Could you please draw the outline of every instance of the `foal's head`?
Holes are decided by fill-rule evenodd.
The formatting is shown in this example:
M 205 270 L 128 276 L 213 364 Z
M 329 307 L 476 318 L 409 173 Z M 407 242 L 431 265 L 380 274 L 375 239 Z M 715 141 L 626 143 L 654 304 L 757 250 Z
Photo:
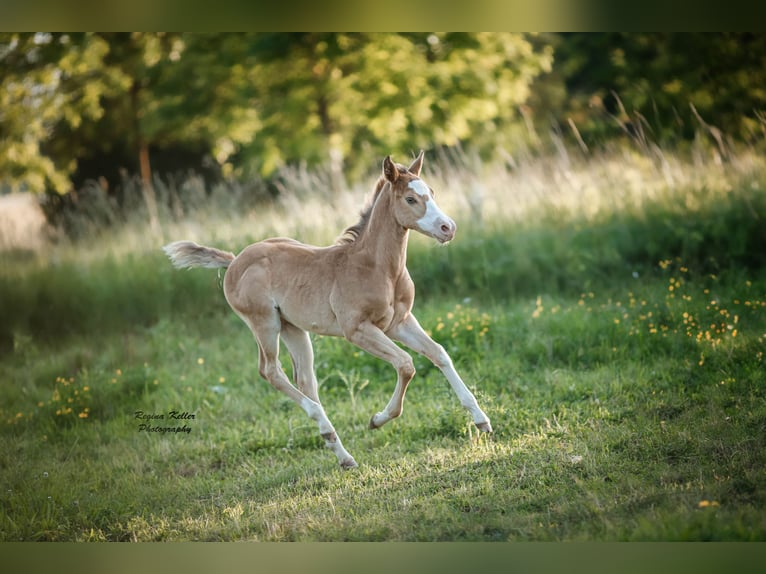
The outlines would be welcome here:
M 435 239 L 440 243 L 445 243 L 453 239 L 456 231 L 456 224 L 452 219 L 442 212 L 436 203 L 433 190 L 419 177 L 423 161 L 423 151 L 419 155 L 408 168 L 395 164 L 388 155 L 383 162 L 383 176 L 390 185 L 390 191 L 393 196 L 393 211 L 396 221 L 405 228 L 415 230 Z

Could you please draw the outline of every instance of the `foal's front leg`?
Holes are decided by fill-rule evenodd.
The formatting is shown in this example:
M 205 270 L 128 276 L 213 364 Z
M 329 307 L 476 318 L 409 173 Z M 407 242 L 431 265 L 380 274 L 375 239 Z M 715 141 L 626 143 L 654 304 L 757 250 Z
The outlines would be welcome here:
M 474 396 L 466 386 L 455 369 L 451 359 L 442 346 L 431 339 L 428 334 L 424 331 L 414 316 L 411 314 L 390 333 L 392 338 L 402 343 L 416 352 L 426 357 L 442 371 L 463 406 L 472 414 L 476 427 L 480 430 L 486 432 L 493 432 L 489 419 L 479 406 Z
M 397 370 L 397 382 L 393 395 L 383 411 L 374 414 L 369 423 L 369 428 L 374 429 L 401 415 L 403 408 L 403 402 L 407 387 L 414 376 L 415 370 L 412 359 L 408 353 L 401 349 L 378 327 L 367 321 L 358 323 L 352 328 L 348 328 L 344 334 L 349 341 L 378 358 L 388 361 Z

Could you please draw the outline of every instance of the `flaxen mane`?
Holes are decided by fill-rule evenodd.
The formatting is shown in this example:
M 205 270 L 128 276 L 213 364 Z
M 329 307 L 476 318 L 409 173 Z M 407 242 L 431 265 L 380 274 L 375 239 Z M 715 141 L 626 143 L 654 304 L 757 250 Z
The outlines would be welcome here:
M 337 245 L 349 244 L 355 242 L 363 232 L 366 227 L 375 204 L 386 182 L 385 176 L 381 176 L 376 183 L 367 203 L 361 212 L 359 221 L 355 224 L 349 227 L 335 240 L 334 244 Z M 399 172 L 411 173 L 406 166 L 399 164 L 395 164 Z

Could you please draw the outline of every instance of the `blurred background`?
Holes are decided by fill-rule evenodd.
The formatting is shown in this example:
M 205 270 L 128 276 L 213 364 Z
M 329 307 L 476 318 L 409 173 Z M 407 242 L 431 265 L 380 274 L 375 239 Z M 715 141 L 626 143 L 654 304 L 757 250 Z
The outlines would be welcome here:
M 500 161 L 513 168 L 521 158 L 559 152 L 568 146 L 586 155 L 613 145 L 679 151 L 705 146 L 724 160 L 734 143 L 761 147 L 766 126 L 766 35 L 738 33 L 693 34 L 583 33 L 557 34 L 481 33 L 253 33 L 234 34 L 132 33 L 8 33 L 0 35 L 0 196 L 23 192 L 29 197 L 4 198 L 1 211 L 28 214 L 1 218 L 2 244 L 10 248 L 41 243 L 40 229 L 68 238 L 83 236 L 97 228 L 114 227 L 136 213 L 157 231 L 161 217 L 180 219 L 201 205 L 233 208 L 238 211 L 279 195 L 288 174 L 312 172 L 321 182 L 312 192 L 341 191 L 371 176 L 387 153 L 403 159 L 424 148 L 429 156 L 469 155 L 482 163 Z M 40 202 L 45 220 L 28 206 Z

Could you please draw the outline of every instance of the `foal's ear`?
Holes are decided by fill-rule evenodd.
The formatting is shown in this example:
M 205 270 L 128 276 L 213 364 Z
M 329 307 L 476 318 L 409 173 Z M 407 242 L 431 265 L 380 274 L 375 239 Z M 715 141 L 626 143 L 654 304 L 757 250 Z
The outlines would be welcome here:
M 422 149 L 419 154 L 415 160 L 411 164 L 408 169 L 412 173 L 417 176 L 419 176 L 422 167 L 424 156 L 424 152 Z
M 399 176 L 399 172 L 396 166 L 389 156 L 386 156 L 383 163 L 383 174 L 386 180 L 393 183 L 397 180 Z

